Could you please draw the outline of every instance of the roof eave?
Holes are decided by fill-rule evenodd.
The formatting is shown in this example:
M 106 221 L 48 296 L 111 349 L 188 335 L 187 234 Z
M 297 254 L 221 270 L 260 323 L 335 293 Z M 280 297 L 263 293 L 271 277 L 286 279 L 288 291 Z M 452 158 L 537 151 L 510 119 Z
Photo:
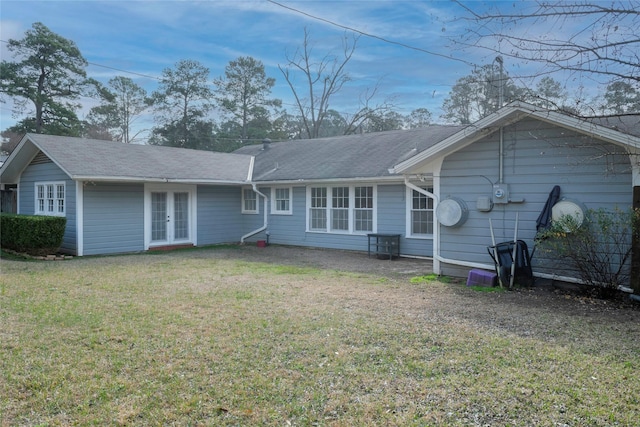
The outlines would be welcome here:
M 26 134 L 20 141 L 0 168 L 0 181 L 4 184 L 12 183 L 17 183 L 18 178 L 24 169 L 37 153 L 40 148 L 32 141 L 28 139 L 29 134 Z M 27 143 L 27 141 L 31 143 L 34 149 L 31 153 L 24 153 L 24 147 Z M 17 165 L 14 163 L 20 160 L 21 155 L 26 158 L 22 159 L 23 166 Z
M 248 182 L 244 180 L 201 179 L 183 178 L 155 177 L 120 176 L 105 176 L 83 175 L 76 175 L 71 177 L 74 180 L 78 181 L 101 182 L 117 182 L 140 183 L 171 183 L 186 184 L 229 185 L 244 185 Z
M 586 133 L 608 142 L 640 150 L 640 138 L 578 118 L 561 113 L 547 110 L 520 102 L 515 102 L 465 128 L 415 156 L 396 165 L 390 169 L 390 173 L 405 174 L 414 172 L 416 167 L 437 157 L 445 156 L 495 132 L 502 127 L 507 126 L 520 120 L 525 117 L 534 117 L 540 120 L 579 132 Z
M 319 178 L 305 178 L 282 180 L 267 180 L 261 181 L 259 180 L 253 181 L 260 185 L 297 185 L 313 183 L 334 183 L 357 182 L 403 182 L 403 177 L 399 175 L 393 175 L 395 176 L 365 177 Z

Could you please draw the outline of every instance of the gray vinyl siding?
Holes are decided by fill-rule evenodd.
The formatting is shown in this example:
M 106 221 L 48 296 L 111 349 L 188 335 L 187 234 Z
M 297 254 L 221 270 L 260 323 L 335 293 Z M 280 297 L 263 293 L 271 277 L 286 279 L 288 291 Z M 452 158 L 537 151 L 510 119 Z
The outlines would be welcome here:
M 22 214 L 32 215 L 35 214 L 35 184 L 39 182 L 65 182 L 65 215 L 67 222 L 62 244 L 60 250 L 61 252 L 75 254 L 77 253 L 76 240 L 77 242 L 76 223 L 76 193 L 75 182 L 68 177 L 55 163 L 51 162 L 32 164 L 26 167 L 21 176 L 19 189 L 20 193 L 18 212 Z
M 144 184 L 112 183 L 85 183 L 83 192 L 84 206 L 84 255 L 106 254 L 135 252 L 144 250 Z
M 393 185 L 378 185 L 378 233 L 401 234 L 400 248 L 401 255 L 428 257 L 433 256 L 433 240 L 430 238 L 406 238 L 406 231 L 407 229 L 406 218 L 407 203 L 406 198 L 406 188 L 404 184 L 397 184 Z
M 269 216 L 269 242 L 288 245 L 294 245 L 309 246 L 305 241 L 306 235 L 305 231 L 306 227 L 305 221 L 306 221 L 305 207 L 306 201 L 306 186 L 299 186 L 291 188 L 291 202 L 292 214 L 275 214 L 271 213 Z M 265 188 L 264 191 L 268 191 L 267 195 L 271 196 L 271 188 Z M 260 238 L 264 240 L 265 236 L 262 232 Z M 268 207 L 271 209 L 271 202 Z
M 632 199 L 631 169 L 628 157 L 622 154 L 621 148 L 534 120 L 524 120 L 504 129 L 504 157 L 503 182 L 509 185 L 510 198 L 514 200 L 522 199 L 524 203 L 495 204 L 491 212 L 481 212 L 476 209 L 476 203 L 479 196 L 491 197 L 494 183 L 499 182 L 499 137 L 497 133 L 447 157 L 444 161 L 441 172 L 441 200 L 453 195 L 465 201 L 469 209 L 469 217 L 465 224 L 458 228 L 441 227 L 441 255 L 445 258 L 494 265 L 486 249 L 491 243 L 489 218 L 493 224 L 496 242 L 513 241 L 516 211 L 519 215 L 518 238 L 525 241 L 532 252 L 536 233 L 536 221 L 554 185 L 561 186 L 561 197 L 579 202 L 587 209 L 630 207 Z M 541 256 L 533 256 L 534 272 L 556 273 Z
M 366 234 L 348 234 L 317 232 L 306 232 L 306 186 L 297 186 L 292 188 L 292 215 L 286 215 L 269 213 L 268 220 L 269 242 L 275 244 L 359 251 L 366 252 L 368 247 Z M 400 246 L 402 255 L 423 256 L 432 256 L 432 239 L 405 239 L 406 221 L 406 207 L 405 186 L 401 184 L 392 185 L 377 185 L 377 233 L 401 234 Z M 264 218 L 262 214 L 263 206 L 261 202 L 259 215 L 243 215 L 245 233 L 261 226 Z M 264 231 L 246 240 L 252 242 L 268 238 Z M 260 191 L 270 196 L 272 189 L 260 187 Z
M 224 186 L 198 186 L 197 193 L 198 206 L 197 208 L 198 228 L 197 232 L 198 240 L 198 245 L 206 245 L 224 243 L 232 243 L 239 242 L 243 234 L 246 233 L 242 224 L 241 213 L 241 189 L 238 187 Z M 255 218 L 259 215 L 251 215 Z
M 269 243 L 320 248 L 329 248 L 343 250 L 366 251 L 367 247 L 366 236 L 359 234 L 348 234 L 317 232 L 306 232 L 306 186 L 293 187 L 292 196 L 292 215 L 269 215 Z M 262 232 L 249 240 L 266 239 L 266 234 Z M 265 194 L 270 195 L 270 188 L 260 188 Z M 261 222 L 264 217 L 260 215 Z M 262 204 L 260 210 L 262 215 Z

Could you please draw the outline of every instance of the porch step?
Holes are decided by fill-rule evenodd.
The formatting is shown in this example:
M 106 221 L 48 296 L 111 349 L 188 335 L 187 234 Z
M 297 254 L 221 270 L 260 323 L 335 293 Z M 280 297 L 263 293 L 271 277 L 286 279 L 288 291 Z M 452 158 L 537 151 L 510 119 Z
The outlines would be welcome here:
M 191 248 L 195 246 L 192 244 L 178 244 L 176 245 L 155 246 L 150 248 L 149 247 L 149 251 L 168 251 L 178 249 Z

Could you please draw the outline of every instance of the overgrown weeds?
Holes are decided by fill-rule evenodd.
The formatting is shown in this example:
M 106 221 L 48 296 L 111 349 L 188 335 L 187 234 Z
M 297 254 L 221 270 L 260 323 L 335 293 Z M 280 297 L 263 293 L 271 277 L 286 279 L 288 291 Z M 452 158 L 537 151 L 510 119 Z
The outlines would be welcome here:
M 587 209 L 583 218 L 566 215 L 553 222 L 550 228 L 541 233 L 538 237 L 540 253 L 549 258 L 560 270 L 567 267 L 575 272 L 585 285 L 595 290 L 601 298 L 612 298 L 621 286 L 626 287 L 630 286 L 632 241 L 640 239 L 640 209 L 616 209 L 609 211 L 602 209 Z

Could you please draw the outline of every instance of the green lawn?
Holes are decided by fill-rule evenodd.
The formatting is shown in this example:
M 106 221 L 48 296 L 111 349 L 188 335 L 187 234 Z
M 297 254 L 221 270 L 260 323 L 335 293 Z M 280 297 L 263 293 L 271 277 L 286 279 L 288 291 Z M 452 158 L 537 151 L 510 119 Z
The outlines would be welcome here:
M 148 425 L 397 426 L 463 425 L 520 426 L 637 426 L 640 419 L 640 339 L 637 324 L 588 321 L 543 310 L 528 336 L 474 323 L 463 316 L 445 315 L 456 303 L 462 285 L 435 281 L 387 279 L 369 275 L 264 264 L 216 257 L 216 249 L 162 254 L 89 258 L 58 262 L 2 261 L 0 280 L 0 425 Z M 478 305 L 498 294 L 478 293 Z M 543 330 L 552 319 L 555 330 Z

